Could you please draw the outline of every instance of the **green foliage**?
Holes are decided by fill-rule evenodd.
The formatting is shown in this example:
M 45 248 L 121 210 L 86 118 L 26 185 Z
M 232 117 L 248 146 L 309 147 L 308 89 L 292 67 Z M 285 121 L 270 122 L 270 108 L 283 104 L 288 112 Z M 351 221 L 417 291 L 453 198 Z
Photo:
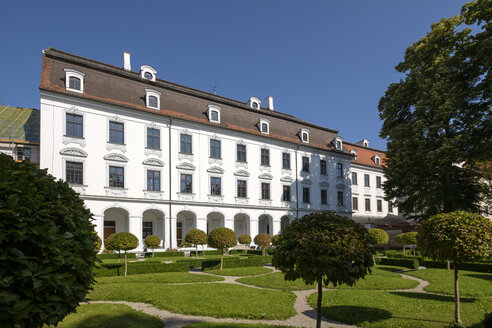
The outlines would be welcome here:
M 113 259 L 117 259 L 119 258 L 119 254 L 115 253 L 105 253 L 101 254 L 98 254 L 97 257 L 98 259 L 103 260 Z M 128 253 L 127 256 L 127 258 L 131 259 L 135 259 L 136 258 L 136 254 L 134 253 Z
M 243 234 L 239 236 L 238 240 L 239 244 L 245 245 L 249 245 L 251 243 L 252 239 L 250 235 L 248 234 Z
M 417 243 L 417 238 L 418 232 L 408 232 L 406 233 L 405 234 L 405 238 L 406 244 L 411 245 L 416 245 Z
M 449 213 L 436 215 L 426 220 L 419 230 L 417 238 L 417 243 L 423 255 L 436 260 L 445 261 L 453 261 L 458 263 L 478 261 L 492 257 L 492 221 L 484 218 L 477 214 L 460 211 Z
M 481 168 L 483 161 L 489 161 L 492 150 L 491 134 L 492 83 L 490 53 L 492 53 L 490 19 L 490 0 L 481 0 L 464 5 L 461 16 L 446 18 L 431 25 L 431 31 L 407 48 L 403 61 L 396 66 L 396 70 L 405 76 L 397 83 L 391 83 L 378 105 L 380 117 L 384 122 L 379 136 L 388 140 L 384 173 L 387 179 L 384 188 L 387 199 L 399 199 L 397 207 L 405 213 L 414 213 L 418 220 L 440 213 L 461 210 L 477 212 L 481 194 L 491 194 L 490 185 L 482 184 L 484 173 Z
M 114 234 L 114 236 L 111 240 L 111 244 L 112 244 L 115 250 L 121 251 L 125 251 L 132 250 L 138 247 L 139 243 L 138 239 L 136 236 L 129 232 L 122 232 Z
M 158 236 L 154 235 L 148 235 L 144 240 L 144 242 L 145 246 L 153 249 L 154 248 L 159 246 L 161 241 L 161 240 Z
M 262 233 L 255 236 L 254 241 L 254 243 L 262 248 L 269 246 L 272 241 L 272 239 L 269 234 L 263 233 Z
M 94 244 L 95 250 L 97 252 L 99 252 L 101 248 L 102 244 L 102 240 L 101 239 L 97 234 L 95 231 L 94 233 L 96 236 L 96 240 Z
M 459 270 L 467 270 L 471 271 L 488 273 L 492 273 L 492 263 L 488 262 L 464 262 L 459 264 Z M 442 261 L 425 260 L 420 263 L 427 268 L 438 268 L 447 269 L 447 261 Z M 450 266 L 453 267 L 453 264 Z
M 86 293 L 91 289 L 94 282 L 93 272 L 96 259 L 95 245 L 97 241 L 90 211 L 85 207 L 83 202 L 67 183 L 55 179 L 44 170 L 40 170 L 26 161 L 17 164 L 9 155 L 0 154 L 0 291 L 0 325 L 7 327 L 40 327 L 44 324 L 55 324 L 62 320 L 68 313 L 74 312 L 79 303 L 84 301 Z
M 373 241 L 372 242 L 373 245 L 379 245 L 377 246 L 385 245 L 388 243 L 389 239 L 387 232 L 381 229 L 374 228 L 368 230 L 369 234 Z
M 167 252 L 158 252 L 154 253 L 153 257 L 184 257 L 185 252 L 169 252 L 165 251 Z M 151 254 L 147 253 L 146 252 L 145 257 L 149 257 L 150 255 Z M 128 255 L 130 255 L 129 253 Z
M 394 242 L 395 240 L 395 243 L 399 244 L 404 245 L 406 244 L 405 239 L 404 233 L 401 233 L 396 236 Z
M 115 237 L 116 233 L 113 233 L 106 238 L 104 242 L 105 249 L 112 251 L 117 250 L 115 247 L 115 245 L 113 243 L 113 238 Z
M 418 269 L 420 264 L 418 260 L 417 259 L 403 258 L 380 258 L 378 262 L 378 264 L 385 265 L 391 265 L 410 268 L 413 269 Z
M 211 231 L 208 237 L 208 245 L 213 248 L 220 249 L 220 250 L 229 248 L 237 245 L 237 237 L 233 230 L 227 228 L 221 227 L 222 228 L 217 228 Z
M 209 255 L 222 255 L 222 250 L 218 249 L 220 250 L 212 250 L 198 251 L 198 255 L 206 256 Z
M 207 244 L 207 234 L 203 231 L 199 229 L 192 229 L 187 233 L 185 237 L 185 241 L 193 245 L 203 245 Z
M 275 245 L 278 241 L 280 236 L 281 235 L 277 234 L 273 236 L 271 240 L 272 241 L 272 245 Z
M 223 260 L 223 268 L 229 268 L 252 267 L 259 267 L 263 266 L 263 262 L 261 257 L 252 257 L 254 258 L 234 259 L 229 259 L 227 258 Z M 221 260 L 203 260 L 202 263 L 202 268 L 204 271 L 209 270 L 214 270 L 221 269 Z
M 170 272 L 187 272 L 189 269 L 189 264 L 185 262 L 170 263 L 154 262 L 149 262 L 132 262 L 128 263 L 127 274 L 130 275 L 151 273 Z M 115 263 L 105 264 L 103 263 L 97 268 L 96 273 L 98 277 L 119 276 L 124 276 L 124 263 Z

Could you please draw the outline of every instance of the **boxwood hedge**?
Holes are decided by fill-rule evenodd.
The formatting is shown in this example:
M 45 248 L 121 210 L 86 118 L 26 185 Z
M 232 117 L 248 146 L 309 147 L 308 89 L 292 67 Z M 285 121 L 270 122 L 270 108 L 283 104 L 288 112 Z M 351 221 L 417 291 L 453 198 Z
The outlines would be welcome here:
M 128 264 L 128 275 L 140 274 L 149 273 L 172 272 L 187 272 L 189 269 L 189 264 L 186 262 L 169 263 L 155 262 L 132 262 Z M 106 264 L 102 263 L 96 270 L 97 277 L 118 276 L 124 276 L 124 263 L 114 263 Z
M 107 259 L 117 259 L 119 258 L 124 259 L 124 254 L 121 254 L 121 258 L 118 253 L 106 253 L 104 254 L 98 254 L 97 257 L 98 258 L 102 260 Z M 127 259 L 135 259 L 136 257 L 136 253 L 127 253 Z
M 461 270 L 465 270 L 479 272 L 492 273 L 492 263 L 488 262 L 466 262 L 464 263 L 460 263 L 458 267 L 460 271 Z M 424 267 L 429 268 L 443 268 L 443 269 L 447 268 L 447 261 L 440 261 L 426 260 L 421 262 Z M 453 268 L 453 264 L 451 261 L 451 268 Z
M 251 258 L 242 258 L 232 259 L 228 258 L 224 259 L 223 268 L 232 268 L 247 267 L 251 267 L 262 266 L 263 262 L 262 257 L 255 257 Z M 220 260 L 219 259 L 215 260 L 202 260 L 202 267 L 203 271 L 210 270 L 215 270 L 220 269 Z
M 414 269 L 418 269 L 419 267 L 419 261 L 415 259 L 397 258 L 379 258 L 379 264 L 386 265 L 391 265 L 405 267 Z
M 154 257 L 184 257 L 185 252 L 154 252 Z M 152 252 L 146 252 L 145 255 L 146 258 L 151 257 L 152 257 Z

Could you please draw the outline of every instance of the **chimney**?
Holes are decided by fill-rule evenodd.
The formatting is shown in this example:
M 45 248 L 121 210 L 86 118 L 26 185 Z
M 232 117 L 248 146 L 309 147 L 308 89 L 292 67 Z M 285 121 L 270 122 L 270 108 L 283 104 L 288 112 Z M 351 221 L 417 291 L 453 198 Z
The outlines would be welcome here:
M 271 96 L 269 96 L 265 98 L 266 108 L 267 108 L 272 111 L 274 110 L 273 99 L 273 97 Z
M 123 66 L 126 71 L 131 71 L 130 54 L 130 52 L 124 51 L 123 54 Z

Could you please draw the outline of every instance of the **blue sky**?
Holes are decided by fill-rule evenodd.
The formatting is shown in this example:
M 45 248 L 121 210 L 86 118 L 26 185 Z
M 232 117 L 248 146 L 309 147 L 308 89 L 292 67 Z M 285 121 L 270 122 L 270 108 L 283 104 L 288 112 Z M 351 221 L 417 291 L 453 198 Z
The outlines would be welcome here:
M 267 96 L 273 96 L 275 109 L 336 130 L 346 140 L 355 142 L 367 137 L 375 148 L 386 149 L 385 141 L 378 137 L 381 122 L 378 117 L 377 104 L 389 84 L 402 78 L 393 68 L 402 59 L 405 49 L 429 31 L 431 23 L 458 14 L 465 1 L 447 0 L 428 0 L 264 1 L 79 1 L 19 1 L 3 1 L 0 5 L 0 98 L 5 105 L 39 108 L 39 84 L 42 49 L 51 47 L 122 67 L 122 50 L 130 51 L 132 55 L 132 70 L 138 70 L 141 65 L 148 64 L 157 69 L 159 78 L 203 90 L 212 92 L 216 83 L 218 95 L 245 101 L 254 95 L 262 100 Z

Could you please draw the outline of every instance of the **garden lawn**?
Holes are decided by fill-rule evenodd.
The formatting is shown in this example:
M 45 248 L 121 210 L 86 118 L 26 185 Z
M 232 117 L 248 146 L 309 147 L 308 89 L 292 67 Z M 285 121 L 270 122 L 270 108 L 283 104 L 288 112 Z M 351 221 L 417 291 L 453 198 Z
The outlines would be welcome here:
M 166 272 L 162 273 L 154 273 L 146 274 L 130 275 L 126 277 L 121 276 L 107 277 L 103 277 L 97 278 L 98 285 L 99 284 L 132 283 L 189 283 L 204 282 L 223 281 L 225 278 L 212 276 L 182 272 Z
M 485 297 L 492 296 L 492 274 L 488 273 L 465 271 L 459 271 L 459 281 L 460 295 L 462 296 Z M 438 269 L 429 268 L 420 270 L 405 272 L 406 274 L 423 279 L 431 283 L 425 289 L 426 291 L 443 294 L 454 295 L 454 270 Z
M 343 289 L 323 291 L 322 312 L 326 318 L 363 327 L 392 328 L 396 327 L 403 328 L 447 328 L 454 319 L 454 298 L 449 296 L 443 296 L 419 293 L 382 291 L 377 290 Z M 479 324 L 487 313 L 492 307 L 492 298 L 461 298 L 461 317 L 465 328 L 476 324 L 475 328 L 481 327 Z M 308 301 L 311 307 L 316 308 L 317 293 L 309 295 Z
M 272 272 L 272 269 L 271 269 L 264 267 L 245 267 L 243 268 L 228 268 L 221 270 L 211 270 L 206 272 L 209 273 L 224 276 L 250 276 L 267 273 Z
M 165 326 L 162 321 L 156 317 L 145 314 L 139 311 L 133 310 L 129 306 L 121 304 L 85 304 L 77 307 L 77 312 L 69 315 L 60 323 L 57 326 L 57 328 L 98 328 L 102 327 L 107 328 L 119 328 L 123 327 L 128 328 L 160 328 Z
M 388 266 L 379 266 L 373 269 L 372 274 L 368 275 L 363 279 L 358 280 L 356 284 L 352 287 L 345 285 L 335 287 L 338 288 L 374 289 L 382 290 L 401 289 L 411 289 L 417 286 L 418 282 L 411 280 L 402 278 L 401 276 L 393 271 L 402 269 L 403 268 Z M 290 281 L 285 281 L 282 273 L 278 272 L 274 273 L 255 277 L 240 278 L 237 281 L 242 283 L 261 287 L 284 290 L 305 290 L 315 288 L 315 285 L 306 285 L 302 280 Z M 329 288 L 333 288 L 333 284 L 328 286 Z
M 230 284 L 198 284 L 172 285 L 157 283 L 120 283 L 118 284 L 97 284 L 87 297 L 93 300 L 124 301 L 148 303 L 158 308 L 168 310 L 172 312 L 193 315 L 201 315 L 219 318 L 274 319 L 285 319 L 296 314 L 293 306 L 296 296 L 290 292 L 265 290 Z
M 183 326 L 183 328 L 222 328 L 224 327 L 229 328 L 294 328 L 296 327 L 289 326 L 271 325 L 259 324 L 227 323 L 194 323 Z

